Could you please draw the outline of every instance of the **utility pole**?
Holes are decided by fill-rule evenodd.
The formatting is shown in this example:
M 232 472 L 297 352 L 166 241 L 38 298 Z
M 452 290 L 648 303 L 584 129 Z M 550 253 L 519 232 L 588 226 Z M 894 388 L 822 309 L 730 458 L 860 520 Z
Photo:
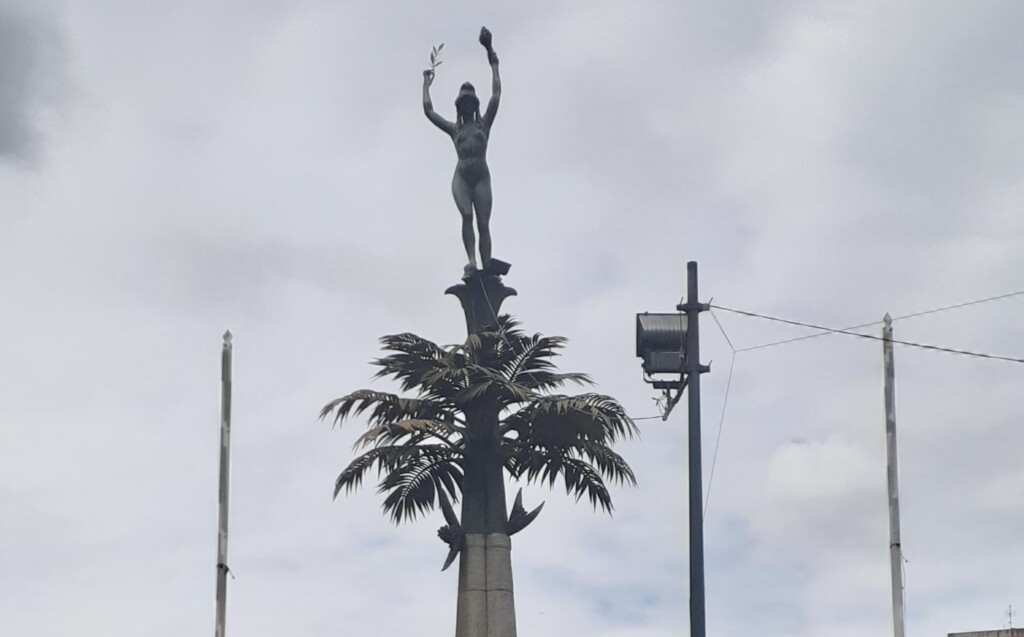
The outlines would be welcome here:
M 687 262 L 687 303 L 676 305 L 676 313 L 637 313 L 637 357 L 642 358 L 645 378 L 655 389 L 664 390 L 667 403 L 662 417 L 665 421 L 685 389 L 688 393 L 688 509 L 689 515 L 690 637 L 706 637 L 704 574 L 703 512 L 701 444 L 700 374 L 710 372 L 710 366 L 700 364 L 699 337 L 699 314 L 710 309 L 710 305 L 699 301 L 697 262 Z M 679 380 L 655 380 L 652 376 L 658 374 L 679 374 Z M 685 313 L 685 320 L 678 312 Z
M 905 637 L 905 623 L 902 552 L 901 547 L 899 508 L 895 392 L 892 322 L 890 315 L 886 313 L 883 320 L 884 395 L 885 403 L 887 450 L 888 505 L 889 515 L 891 576 L 894 631 L 894 637 Z
M 700 374 L 709 371 L 708 367 L 700 364 L 699 343 L 699 313 L 708 309 L 708 305 L 699 303 L 698 288 L 697 263 L 693 261 L 687 263 L 687 302 L 677 306 L 677 310 L 685 312 L 687 320 L 685 368 L 688 397 L 689 525 L 690 597 L 690 637 L 706 637 L 705 617 L 704 564 L 702 490 L 700 382 Z
M 227 562 L 229 480 L 230 448 L 231 380 L 232 346 L 232 335 L 230 330 L 224 332 L 222 354 L 222 392 L 219 500 L 219 516 L 216 599 L 216 620 L 215 637 L 225 637 L 226 600 L 228 567 Z

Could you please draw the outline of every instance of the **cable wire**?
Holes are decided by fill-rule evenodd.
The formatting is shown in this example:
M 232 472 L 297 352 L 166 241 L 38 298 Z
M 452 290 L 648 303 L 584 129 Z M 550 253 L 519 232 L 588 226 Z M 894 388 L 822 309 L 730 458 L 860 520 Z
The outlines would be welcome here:
M 913 318 L 946 311 L 1014 297 L 1024 295 L 1024 290 L 1022 290 L 967 302 L 959 303 L 914 313 L 892 317 L 893 321 Z M 749 351 L 825 336 L 836 332 L 836 330 L 830 330 L 824 332 L 771 342 L 739 349 L 739 352 Z M 875 321 L 844 328 L 838 332 L 845 332 L 879 325 L 884 321 Z
M 725 340 L 729 346 L 733 353 L 737 353 L 737 350 L 727 335 L 723 327 L 716 314 L 715 314 L 713 310 L 709 312 L 716 323 Z
M 732 351 L 732 354 L 723 401 L 711 468 L 708 481 L 707 491 L 705 498 L 702 515 L 702 519 L 705 518 L 710 497 L 717 459 L 728 401 L 736 356 L 738 352 L 734 346 L 713 310 L 708 310 L 717 325 L 722 335 Z
M 819 330 L 823 332 L 842 334 L 872 340 L 889 340 L 878 336 L 858 333 L 845 329 L 836 329 L 809 323 L 780 318 L 743 310 L 714 305 L 714 308 L 751 317 L 802 327 Z M 1013 357 L 969 351 L 901 340 L 891 339 L 892 343 L 913 347 L 973 357 L 1024 364 L 1024 358 Z M 928 313 L 941 310 L 933 310 Z
M 743 348 L 737 351 L 744 352 L 756 350 L 815 338 L 830 335 L 834 332 L 828 331 L 781 340 Z M 876 321 L 874 322 L 861 324 L 844 328 L 840 331 L 844 332 L 879 325 L 883 321 Z
M 1024 295 L 1024 290 L 998 295 L 981 299 L 942 307 L 924 311 L 903 315 L 892 318 L 893 321 L 898 320 L 912 318 L 959 308 L 970 306 L 1017 296 Z
M 737 352 L 734 350 L 732 355 L 721 412 L 720 419 L 711 468 L 708 481 L 707 491 L 703 508 L 702 519 L 706 518 L 707 509 L 710 498 L 712 486 L 723 427 L 730 390 L 736 356 Z

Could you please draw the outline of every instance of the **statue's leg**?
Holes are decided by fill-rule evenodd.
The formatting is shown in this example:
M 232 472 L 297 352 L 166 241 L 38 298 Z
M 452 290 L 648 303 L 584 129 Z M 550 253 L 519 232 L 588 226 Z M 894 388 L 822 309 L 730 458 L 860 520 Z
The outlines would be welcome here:
M 462 236 L 464 245 L 470 265 L 474 271 L 477 267 L 474 227 L 473 229 L 473 201 L 472 190 L 468 183 L 456 172 L 452 185 L 452 192 L 457 207 L 462 218 Z
M 473 200 L 475 208 L 477 224 L 480 236 L 480 245 L 481 263 L 485 271 L 490 267 L 492 244 L 489 228 L 489 222 L 492 206 L 492 195 L 490 177 L 485 177 L 476 184 L 473 190 Z

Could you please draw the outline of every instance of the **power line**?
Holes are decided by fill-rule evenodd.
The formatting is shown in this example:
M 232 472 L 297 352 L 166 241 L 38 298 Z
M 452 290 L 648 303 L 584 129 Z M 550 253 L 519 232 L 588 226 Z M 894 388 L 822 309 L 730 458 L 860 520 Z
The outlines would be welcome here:
M 954 309 L 970 306 L 1017 296 L 1024 295 L 1024 290 L 1013 292 L 999 295 L 973 301 L 965 302 L 915 313 L 899 316 L 892 318 L 893 321 L 898 320 L 912 318 Z
M 738 352 L 744 352 L 756 350 L 815 338 L 823 336 L 832 335 L 832 331 L 819 332 L 819 333 L 801 336 L 762 344 L 739 349 Z M 876 321 L 874 322 L 851 326 L 838 331 L 845 332 L 881 324 L 882 321 Z
M 1023 290 L 966 302 L 960 303 L 919 312 L 893 317 L 892 321 L 914 318 L 922 316 L 1009 298 L 1017 296 L 1024 295 Z M 845 332 L 880 325 L 883 321 L 875 321 L 844 328 L 840 330 L 829 330 L 814 334 L 776 341 L 739 349 L 736 352 L 745 352 L 824 336 L 839 332 Z
M 836 329 L 808 323 L 775 317 L 748 311 L 735 309 L 717 305 L 712 305 L 717 309 L 756 318 L 802 327 L 819 330 L 823 332 L 842 334 L 872 340 L 883 340 L 882 337 L 854 332 L 847 329 Z M 892 343 L 913 347 L 967 356 L 1024 364 L 1024 359 L 1020 358 L 989 354 L 906 341 L 892 339 Z M 902 318 L 941 311 L 941 309 L 905 316 Z

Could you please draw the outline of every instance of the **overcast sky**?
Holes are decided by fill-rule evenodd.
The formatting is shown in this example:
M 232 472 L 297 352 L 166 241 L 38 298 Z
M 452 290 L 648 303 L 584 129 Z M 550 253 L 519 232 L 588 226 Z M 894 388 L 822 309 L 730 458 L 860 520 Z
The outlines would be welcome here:
M 442 290 L 459 280 L 464 259 L 449 182 L 456 158 L 450 142 L 422 116 L 419 88 L 432 44 L 446 43 L 433 92 L 436 110 L 452 119 L 458 86 L 468 79 L 489 96 L 489 70 L 476 36 L 482 24 L 493 31 L 505 90 L 490 144 L 495 255 L 514 264 L 505 281 L 520 292 L 503 306 L 533 331 L 570 337 L 562 368 L 587 372 L 637 418 L 658 414 L 634 353 L 634 312 L 673 310 L 684 290 L 685 261 L 700 261 L 702 296 L 724 306 L 842 327 L 1024 289 L 1024 4 L 1017 2 L 664 2 L 510 3 L 502 8 L 448 2 L 0 0 L 0 633 L 23 636 L 199 635 L 214 631 L 220 334 L 235 333 L 235 389 L 228 633 L 252 637 L 453 633 L 457 572 L 439 572 L 448 548 L 436 538 L 440 513 L 398 528 L 385 519 L 373 487 L 332 503 L 333 480 L 349 460 L 360 422 L 335 430 L 315 417 L 326 401 L 371 383 L 378 336 L 410 330 L 444 344 L 464 339 L 462 311 Z M 859 637 L 891 631 L 881 345 L 875 341 L 831 336 L 737 354 L 705 522 L 708 633 L 720 637 Z M 901 347 L 895 352 L 909 636 L 999 628 L 1009 603 L 1024 609 L 1023 365 Z M 526 506 L 548 501 L 538 521 L 515 538 L 514 557 L 519 634 L 533 636 L 669 637 L 688 631 L 685 409 L 668 420 L 641 420 L 643 436 L 619 448 L 636 469 L 639 487 L 614 490 L 614 518 L 547 488 L 527 487 Z M 1024 296 L 896 322 L 896 338 L 1024 358 Z M 708 484 L 732 352 L 712 318 L 703 315 L 705 492 Z M 812 332 L 720 311 L 716 315 L 737 349 Z

